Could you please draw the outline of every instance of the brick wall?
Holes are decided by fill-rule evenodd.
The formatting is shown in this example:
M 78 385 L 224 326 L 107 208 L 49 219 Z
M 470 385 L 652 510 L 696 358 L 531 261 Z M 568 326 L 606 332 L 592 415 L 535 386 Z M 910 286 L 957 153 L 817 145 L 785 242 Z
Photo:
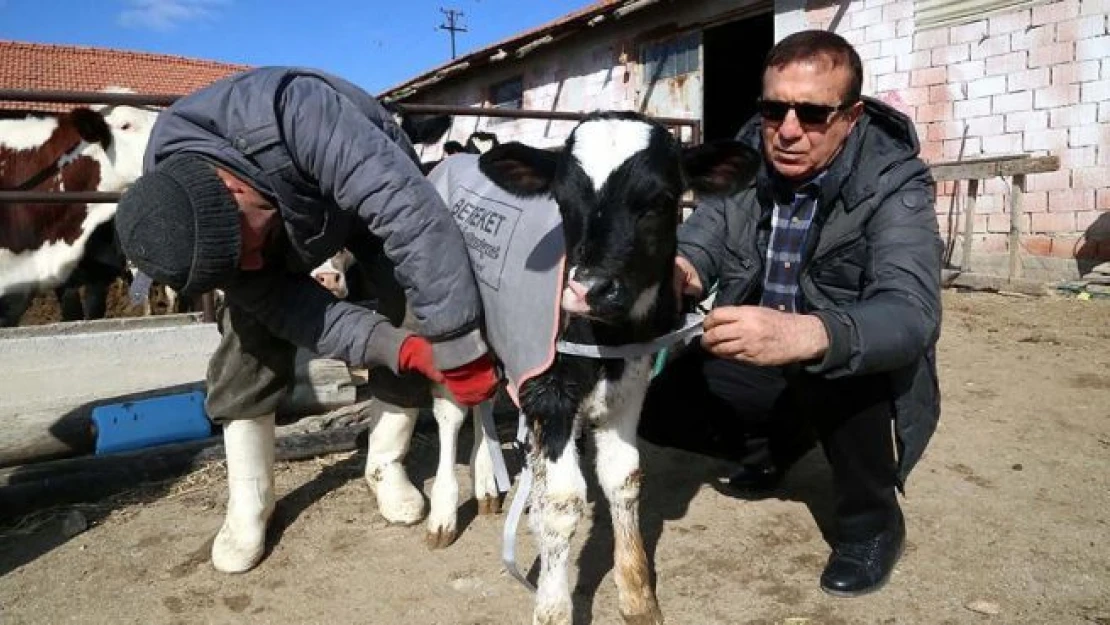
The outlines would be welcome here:
M 1029 175 L 1022 211 L 1027 275 L 1048 278 L 1070 277 L 1098 260 L 1110 260 L 1110 0 L 1060 0 L 996 15 L 957 26 L 919 30 L 915 28 L 913 0 L 847 0 L 847 6 L 825 0 L 808 0 L 806 16 L 809 27 L 832 28 L 855 45 L 864 62 L 864 90 L 906 112 L 915 122 L 922 144 L 922 157 L 929 162 L 1015 153 L 1059 155 L 1062 168 L 1057 172 Z M 982 183 L 976 211 L 973 265 L 1000 267 L 998 255 L 1007 252 L 1009 189 L 1001 179 Z M 937 214 L 942 233 L 958 235 L 963 223 L 964 188 L 948 182 L 938 186 Z M 959 260 L 958 245 L 952 260 Z

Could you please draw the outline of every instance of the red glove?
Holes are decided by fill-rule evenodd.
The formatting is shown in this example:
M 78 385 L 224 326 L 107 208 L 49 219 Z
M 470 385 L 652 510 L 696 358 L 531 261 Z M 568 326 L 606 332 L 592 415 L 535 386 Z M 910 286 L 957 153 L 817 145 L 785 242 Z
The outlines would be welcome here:
M 445 382 L 444 375 L 435 366 L 432 346 L 425 338 L 415 335 L 411 335 L 402 342 L 398 357 L 398 369 L 402 372 L 418 372 L 433 381 L 441 384 Z
M 488 353 L 465 365 L 443 372 L 444 383 L 458 401 L 465 406 L 475 406 L 495 395 L 499 381 L 491 357 Z

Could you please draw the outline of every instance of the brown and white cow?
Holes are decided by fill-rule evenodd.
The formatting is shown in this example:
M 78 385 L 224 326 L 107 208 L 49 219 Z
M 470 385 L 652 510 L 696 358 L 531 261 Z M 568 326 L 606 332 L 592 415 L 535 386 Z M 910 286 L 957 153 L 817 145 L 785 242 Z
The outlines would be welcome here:
M 108 286 L 125 272 L 125 260 L 115 240 L 111 223 L 117 205 L 76 203 L 56 204 L 0 203 L 0 326 L 16 325 L 37 291 L 54 287 L 63 301 L 64 320 L 103 317 Z M 127 106 L 80 107 L 63 114 L 33 114 L 19 119 L 0 119 L 0 189 L 30 191 L 121 192 L 140 175 L 143 155 L 157 111 Z M 86 300 L 83 307 L 73 299 L 78 285 L 86 285 Z

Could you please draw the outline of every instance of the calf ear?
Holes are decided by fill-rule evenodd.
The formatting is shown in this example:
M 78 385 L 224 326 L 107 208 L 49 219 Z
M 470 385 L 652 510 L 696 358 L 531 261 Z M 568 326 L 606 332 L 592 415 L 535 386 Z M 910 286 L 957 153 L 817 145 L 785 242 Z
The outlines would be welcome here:
M 759 169 L 761 157 L 757 151 L 744 144 L 732 140 L 707 143 L 685 149 L 683 156 L 684 168 L 691 188 L 699 193 L 728 195 L 746 187 L 751 183 Z
M 402 115 L 402 128 L 413 145 L 425 145 L 437 143 L 451 128 L 453 120 L 451 116 L 441 115 L 419 119 L 408 115 Z
M 112 141 L 111 130 L 102 114 L 85 107 L 80 107 L 71 111 L 70 116 L 79 135 L 86 141 L 90 143 L 100 143 L 106 151 L 111 145 Z
M 479 157 L 479 167 L 482 173 L 498 186 L 512 194 L 525 197 L 550 192 L 558 160 L 558 154 L 524 145 L 518 142 L 509 142 L 497 146 Z

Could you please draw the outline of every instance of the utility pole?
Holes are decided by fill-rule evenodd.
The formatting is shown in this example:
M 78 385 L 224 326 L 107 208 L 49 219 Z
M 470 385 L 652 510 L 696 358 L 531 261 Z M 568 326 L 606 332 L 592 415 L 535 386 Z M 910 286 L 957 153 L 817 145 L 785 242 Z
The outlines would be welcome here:
M 440 29 L 449 31 L 451 40 L 451 57 L 453 61 L 456 57 L 455 32 L 467 32 L 466 27 L 458 26 L 456 19 L 464 16 L 463 12 L 452 9 L 443 9 L 441 6 L 440 11 L 445 15 L 447 23 L 439 26 Z

